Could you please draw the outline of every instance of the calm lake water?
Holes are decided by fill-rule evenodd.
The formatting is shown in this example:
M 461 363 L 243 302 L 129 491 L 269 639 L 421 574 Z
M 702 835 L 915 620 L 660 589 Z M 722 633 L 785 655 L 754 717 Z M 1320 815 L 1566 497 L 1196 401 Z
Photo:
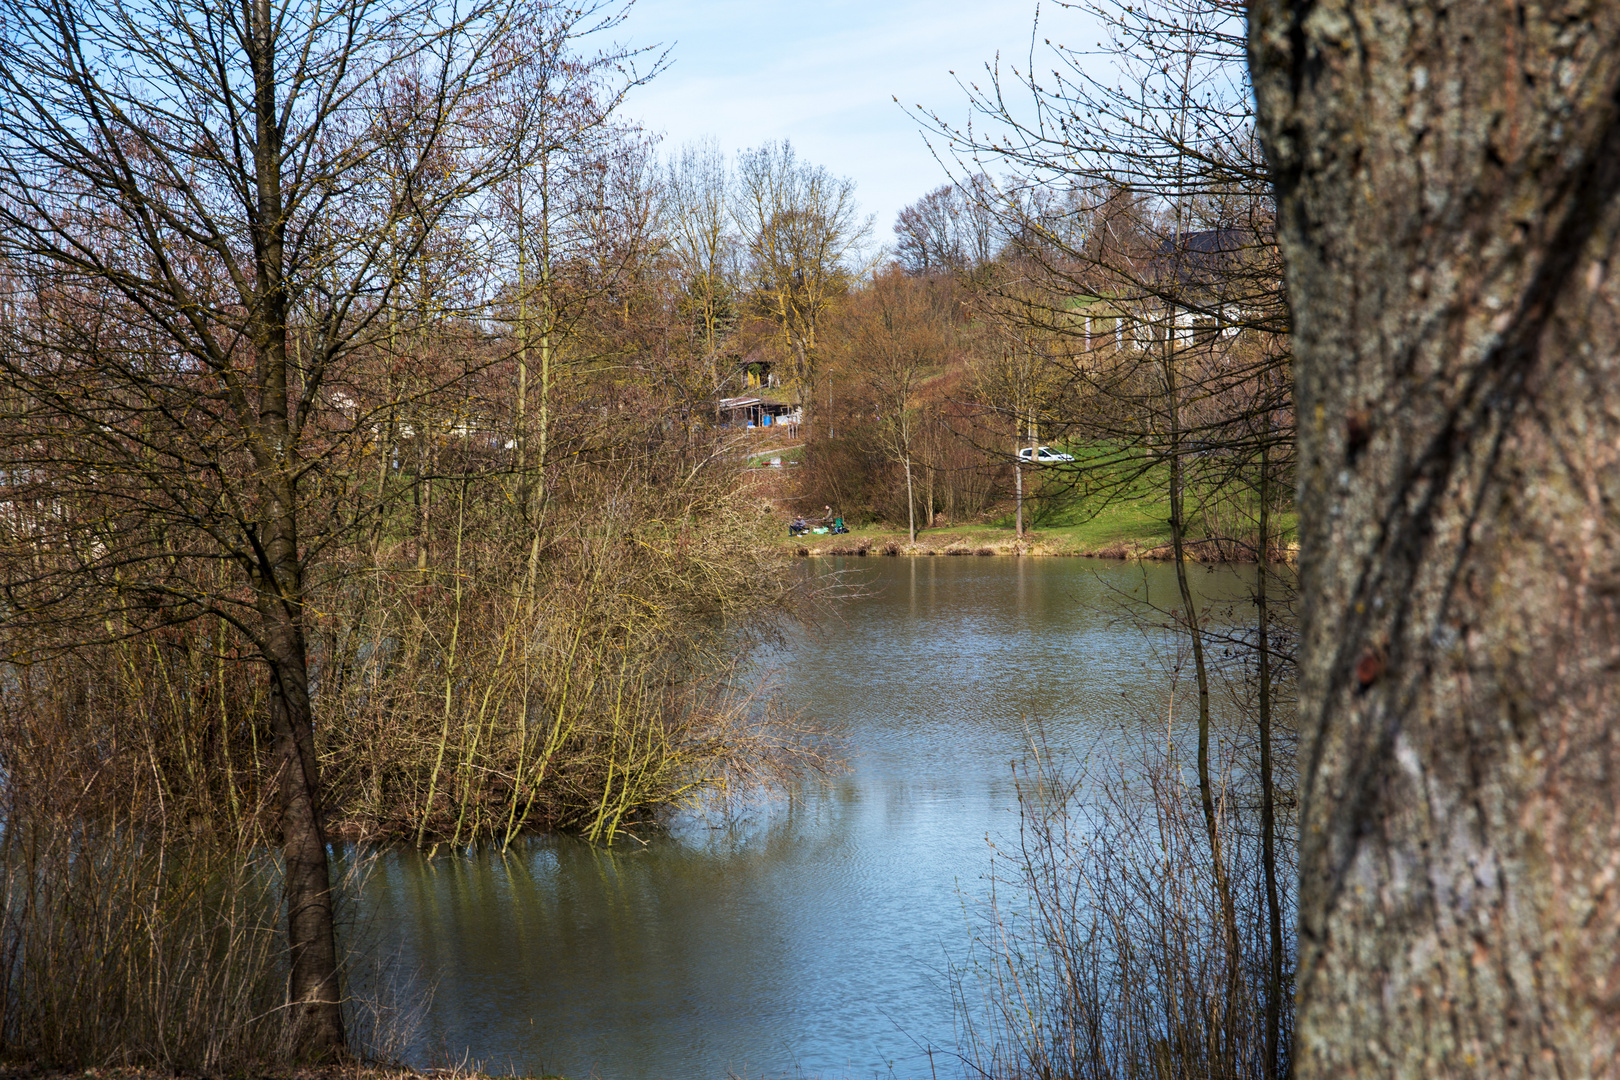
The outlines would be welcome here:
M 1165 674 L 1154 647 L 1167 636 L 1126 615 L 1132 603 L 1173 607 L 1175 584 L 1169 567 L 1071 559 L 939 558 L 817 560 L 810 571 L 851 570 L 866 582 L 868 594 L 765 658 L 788 703 L 847 732 L 848 771 L 730 823 L 701 818 L 680 822 L 668 838 L 601 851 L 576 842 L 536 839 L 507 853 L 440 854 L 431 864 L 404 850 L 383 857 L 366 887 L 360 932 L 398 973 L 404 998 L 433 994 L 409 1057 L 420 1067 L 473 1060 L 489 1071 L 627 1080 L 787 1076 L 916 1077 L 957 1075 L 949 966 L 965 954 L 992 839 L 1017 832 L 1012 764 L 1025 753 L 1036 718 L 1050 743 L 1074 754 L 1116 745 L 1148 724 L 1162 728 Z M 1244 589 L 1238 572 L 1199 570 L 1199 587 L 1213 599 L 1235 599 Z

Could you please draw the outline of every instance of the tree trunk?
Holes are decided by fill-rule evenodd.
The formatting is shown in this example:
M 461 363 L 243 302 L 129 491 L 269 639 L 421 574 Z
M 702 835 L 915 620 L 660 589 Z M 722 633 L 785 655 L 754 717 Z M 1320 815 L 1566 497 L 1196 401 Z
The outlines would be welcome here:
M 255 0 L 252 7 L 255 134 L 255 195 L 258 213 L 253 221 L 257 302 L 251 317 L 259 386 L 258 415 L 251 434 L 266 509 L 259 528 L 260 550 L 257 580 L 264 656 L 271 673 L 271 712 L 283 852 L 289 962 L 286 1044 L 297 1057 L 326 1062 L 342 1053 L 345 1041 L 339 993 L 329 869 L 321 824 L 320 790 L 314 740 L 304 628 L 303 553 L 300 549 L 300 460 L 289 412 L 288 317 L 292 306 L 286 283 L 285 210 L 282 200 L 282 114 L 278 107 L 275 20 L 269 0 Z
M 1241 946 L 1216 803 L 1210 755 L 1211 721 L 1210 679 L 1206 662 L 1201 616 L 1190 586 L 1185 552 L 1185 474 L 1177 366 L 1181 359 L 1175 348 L 1173 313 L 1162 359 L 1170 477 L 1168 494 L 1173 560 L 1184 622 L 1193 661 L 1198 710 L 1196 771 L 1207 839 L 1210 845 L 1210 862 L 1226 935 L 1224 1016 L 1233 1017 L 1237 991 Z M 1226 1039 L 1227 1024 L 1213 1024 L 1213 1044 L 1224 1066 L 1230 1071 L 1233 1047 Z
M 1022 468 L 1015 460 L 1014 468 L 1015 476 L 1015 536 L 1021 540 L 1024 535 Z
M 266 652 L 271 674 L 271 709 L 282 846 L 285 868 L 284 885 L 289 948 L 287 1045 L 301 1058 L 327 1061 L 344 1047 L 328 858 L 321 820 L 320 791 L 308 685 L 305 641 L 301 619 L 277 598 L 270 598 L 265 615 Z
M 303 578 L 297 514 L 300 502 L 296 479 L 299 459 L 290 442 L 285 404 L 288 390 L 285 322 L 279 294 L 273 291 L 266 299 L 259 349 L 264 380 L 259 422 L 270 438 L 257 453 L 265 476 L 261 486 L 268 512 L 260 528 L 260 559 L 257 585 L 263 656 L 269 669 L 276 789 L 284 864 L 284 883 L 289 959 L 286 1045 L 297 1057 L 311 1061 L 329 1061 L 343 1052 L 345 1040 L 341 1009 L 328 859 L 321 821 L 320 787 L 314 738 L 305 631 Z
M 906 480 L 908 507 L 908 526 L 909 542 L 915 545 L 916 533 L 916 525 L 911 460 L 908 452 L 904 460 Z
M 1250 11 L 1251 56 L 1262 130 L 1279 195 L 1279 228 L 1294 316 L 1300 451 L 1302 811 L 1297 1067 L 1300 1076 L 1610 1075 L 1620 1051 L 1614 968 L 1620 930 L 1620 374 L 1614 261 L 1620 224 L 1620 4 L 1573 4 L 1553 10 L 1467 3 L 1441 7 L 1376 0 L 1253 1 Z
M 924 510 L 925 528 L 932 528 L 936 523 L 935 478 L 935 467 L 926 460 L 923 464 L 925 471 Z
M 1281 995 L 1286 944 L 1284 934 L 1277 872 L 1275 786 L 1272 743 L 1272 678 L 1269 586 L 1271 542 L 1270 502 L 1270 456 L 1271 416 L 1266 414 L 1261 437 L 1258 482 L 1258 532 L 1256 585 L 1254 598 L 1257 627 L 1258 738 L 1260 775 L 1262 866 L 1266 907 L 1268 952 L 1263 1077 L 1268 1080 L 1281 1076 Z
M 527 442 L 527 412 L 529 357 L 528 291 L 524 205 L 524 175 L 520 170 L 516 184 L 516 226 L 518 307 L 517 330 L 518 341 L 516 382 L 513 401 L 513 431 L 514 469 L 517 481 L 519 516 L 527 521 L 530 509 L 531 478 L 528 471 Z

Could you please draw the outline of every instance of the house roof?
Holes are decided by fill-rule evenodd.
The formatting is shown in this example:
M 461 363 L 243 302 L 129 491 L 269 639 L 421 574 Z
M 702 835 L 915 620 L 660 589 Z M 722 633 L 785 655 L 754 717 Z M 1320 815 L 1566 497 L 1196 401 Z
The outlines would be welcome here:
M 1246 250 L 1253 246 L 1254 238 L 1250 230 L 1230 228 L 1198 231 L 1165 238 L 1160 244 L 1153 258 L 1153 276 L 1160 288 L 1174 285 L 1194 289 L 1210 289 L 1233 273 Z

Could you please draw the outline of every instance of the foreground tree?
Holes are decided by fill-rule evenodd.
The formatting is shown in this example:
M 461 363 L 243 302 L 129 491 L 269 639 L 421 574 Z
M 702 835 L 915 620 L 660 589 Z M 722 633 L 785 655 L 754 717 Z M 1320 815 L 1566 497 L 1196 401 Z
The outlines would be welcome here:
M 235 627 L 267 670 L 289 949 L 287 1044 L 303 1057 L 330 1058 L 344 1042 L 308 662 L 308 568 L 368 511 L 356 468 L 383 414 L 357 402 L 355 360 L 364 348 L 386 340 L 386 312 L 441 222 L 499 171 L 500 159 L 462 120 L 493 74 L 501 23 L 485 5 L 458 14 L 433 3 L 254 1 L 235 5 L 7 0 L 0 12 L 7 29 L 0 73 L 0 240 L 10 292 L 0 370 L 5 382 L 5 473 L 18 572 L 7 577 L 6 620 L 79 625 L 87 637 L 134 635 L 160 625 L 218 618 Z
M 1615 260 L 1620 239 L 1620 6 L 1254 2 L 1250 8 L 1251 58 L 1295 316 L 1304 612 L 1300 692 L 1303 724 L 1298 1066 L 1301 1076 L 1608 1075 L 1620 1051 L 1620 1015 L 1614 1008 L 1614 959 L 1620 937 L 1615 838 L 1620 825 L 1620 365 Z

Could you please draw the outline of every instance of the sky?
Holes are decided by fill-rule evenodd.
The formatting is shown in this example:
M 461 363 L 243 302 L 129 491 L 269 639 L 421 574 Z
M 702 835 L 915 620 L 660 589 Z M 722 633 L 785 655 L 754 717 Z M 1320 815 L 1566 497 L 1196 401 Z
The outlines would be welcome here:
M 615 37 L 626 44 L 670 46 L 670 68 L 628 99 L 625 114 L 664 134 L 666 153 L 709 135 L 729 154 L 772 140 L 790 139 L 800 158 L 855 181 L 863 211 L 875 215 L 874 240 L 887 244 L 898 210 L 949 180 L 930 150 L 910 107 L 920 104 L 953 124 L 967 121 L 967 96 L 955 77 L 984 84 L 984 69 L 1001 51 L 1003 62 L 1026 68 L 1036 13 L 1036 0 L 818 0 L 788 4 L 777 0 L 638 0 Z M 1047 4 L 1042 13 L 1041 37 L 1076 46 L 1096 43 L 1081 14 Z

